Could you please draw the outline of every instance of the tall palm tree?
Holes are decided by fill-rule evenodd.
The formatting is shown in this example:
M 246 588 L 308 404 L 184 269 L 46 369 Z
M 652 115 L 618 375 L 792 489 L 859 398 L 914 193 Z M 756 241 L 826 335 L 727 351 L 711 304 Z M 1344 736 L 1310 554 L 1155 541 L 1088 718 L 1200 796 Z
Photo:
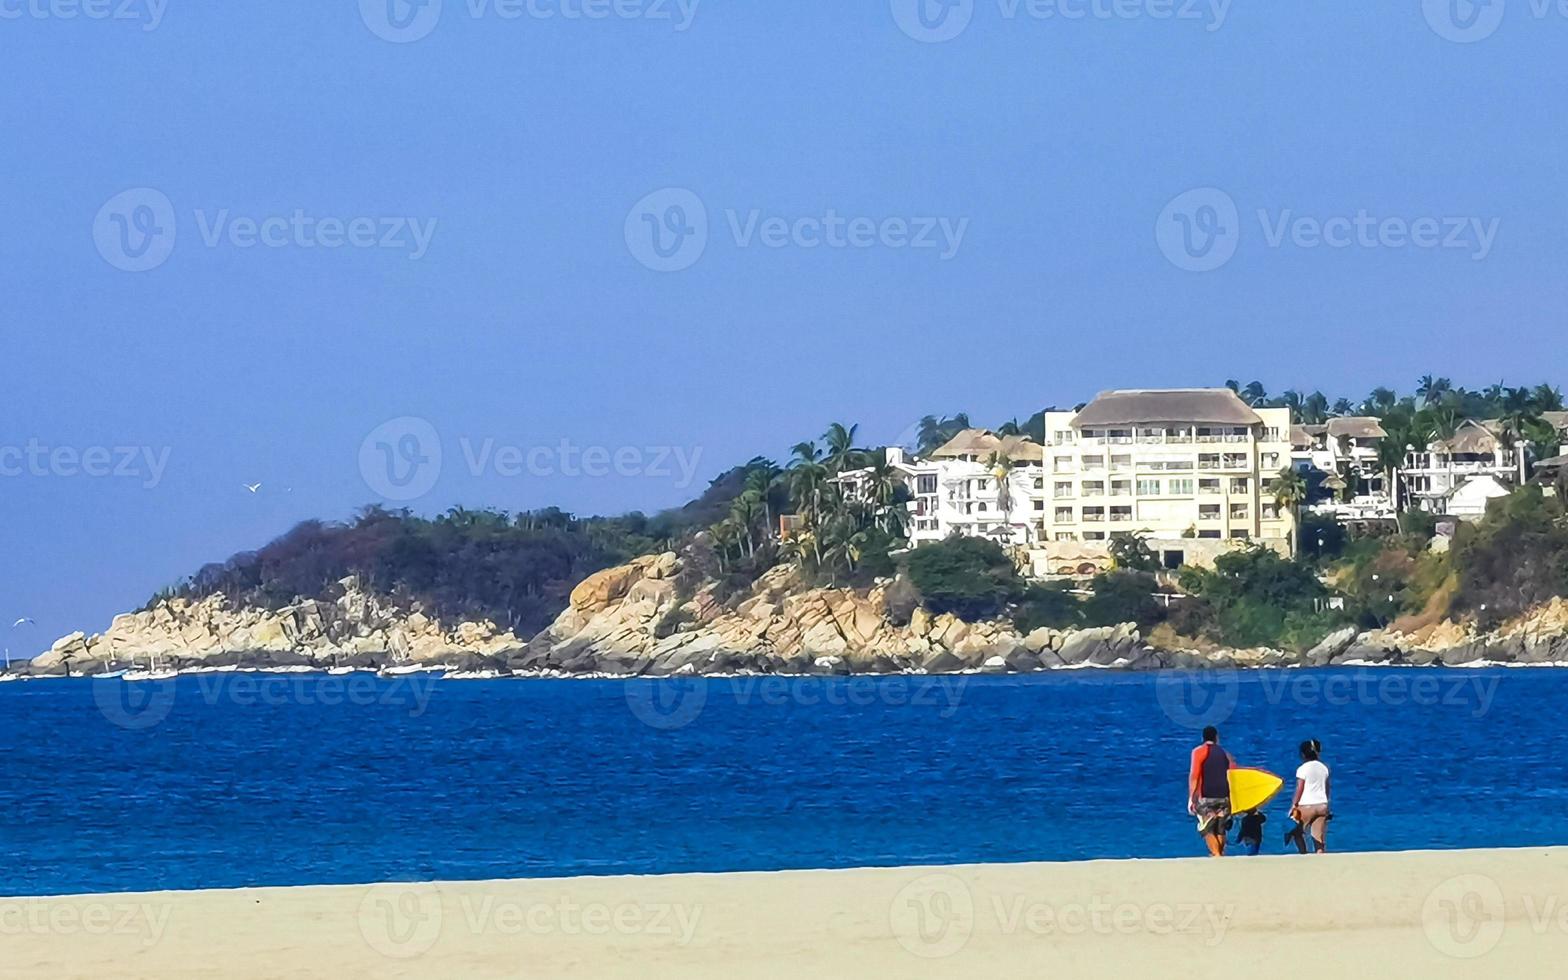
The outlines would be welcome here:
M 854 443 L 858 433 L 858 424 L 845 425 L 834 421 L 822 437 L 828 449 L 823 461 L 834 475 L 858 466 L 863 455 L 862 450 L 856 448 Z
M 1267 390 L 1260 381 L 1251 381 L 1240 393 L 1243 399 L 1250 405 L 1254 407 L 1261 407 L 1267 400 Z
M 762 509 L 766 536 L 771 537 L 775 532 L 772 505 L 773 490 L 781 471 L 771 460 L 759 459 L 752 462 L 747 471 L 743 492 L 751 494 L 759 501 Z
M 1010 525 L 1012 502 L 1010 480 L 1014 467 L 1013 461 L 1004 452 L 993 452 L 988 459 L 986 464 L 997 490 L 997 503 L 1003 513 L 1005 523 Z
M 1315 391 L 1305 398 L 1302 404 L 1301 415 L 1304 424 L 1323 424 L 1327 419 L 1329 412 L 1329 402 L 1326 396 L 1320 391 Z
M 1331 409 L 1331 415 L 1339 417 L 1345 417 L 1354 415 L 1355 409 L 1353 403 L 1348 399 L 1343 397 L 1336 400 Z
M 1308 490 L 1306 481 L 1302 474 L 1292 467 L 1284 467 L 1270 485 L 1269 490 L 1277 509 L 1282 513 L 1289 512 L 1293 514 L 1306 499 Z

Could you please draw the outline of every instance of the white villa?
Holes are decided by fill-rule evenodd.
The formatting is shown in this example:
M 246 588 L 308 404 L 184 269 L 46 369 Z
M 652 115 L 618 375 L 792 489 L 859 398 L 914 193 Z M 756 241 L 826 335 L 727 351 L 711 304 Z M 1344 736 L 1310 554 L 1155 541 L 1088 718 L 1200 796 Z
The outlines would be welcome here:
M 1425 451 L 1409 451 L 1400 475 L 1412 507 L 1439 515 L 1466 516 L 1453 510 L 1453 499 L 1460 494 L 1460 510 L 1474 510 L 1474 497 L 1487 492 L 1494 496 L 1506 495 L 1509 489 L 1525 482 L 1525 453 L 1505 444 L 1500 423 L 1466 420 L 1459 425 L 1452 438 L 1432 442 Z M 1479 483 L 1475 489 L 1466 489 L 1471 482 Z M 1479 512 L 1473 516 L 1484 514 L 1484 499 Z
M 1041 446 L 1024 436 L 1000 436 L 983 429 L 966 429 L 923 459 L 909 456 L 900 446 L 885 449 L 888 465 L 899 475 L 910 495 L 908 528 L 912 544 L 920 545 L 956 534 L 985 537 L 1005 545 L 1032 547 L 1038 542 L 1038 521 L 1044 506 L 1043 452 Z M 869 470 L 847 472 L 838 479 L 853 492 L 861 486 Z M 1007 462 L 1006 467 L 992 462 L 999 458 Z
M 1320 473 L 1322 488 L 1329 494 L 1329 498 L 1309 506 L 1313 512 L 1331 514 L 1344 523 L 1394 519 L 1398 508 L 1379 458 L 1379 443 L 1387 436 L 1379 420 L 1373 417 L 1336 417 L 1321 425 L 1297 425 L 1292 428 L 1292 455 L 1294 466 L 1305 475 Z

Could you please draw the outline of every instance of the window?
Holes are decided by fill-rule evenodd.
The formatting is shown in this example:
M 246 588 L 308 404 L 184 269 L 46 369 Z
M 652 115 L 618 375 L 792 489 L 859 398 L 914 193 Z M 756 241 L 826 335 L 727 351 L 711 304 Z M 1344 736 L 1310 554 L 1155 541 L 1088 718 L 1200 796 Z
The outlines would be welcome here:
M 1121 506 L 1119 507 L 1112 507 L 1110 511 L 1110 520 L 1113 522 L 1131 522 L 1133 519 L 1133 512 L 1131 506 Z
M 1054 496 L 1058 498 L 1072 498 L 1074 495 L 1074 484 L 1070 482 L 1061 481 L 1054 484 Z
M 1231 520 L 1247 520 L 1249 516 L 1249 509 L 1247 504 L 1231 504 L 1229 512 Z
M 1262 468 L 1272 472 L 1280 469 L 1280 457 L 1279 453 L 1270 452 L 1262 454 Z
M 1201 470 L 1207 470 L 1218 469 L 1221 464 L 1221 458 L 1219 454 L 1201 454 L 1199 457 L 1198 468 Z
M 1169 491 L 1171 495 L 1178 496 L 1192 496 L 1194 493 L 1194 481 L 1189 478 L 1184 479 L 1175 479 L 1170 482 Z
M 1103 481 L 1085 481 L 1082 486 L 1082 492 L 1084 496 L 1099 496 L 1104 495 L 1105 485 Z
M 1055 456 L 1053 462 L 1053 467 L 1055 472 L 1061 473 L 1074 471 L 1075 467 L 1071 456 Z
M 1219 479 L 1203 479 L 1199 481 L 1199 492 L 1205 494 L 1220 494 L 1222 489 Z
M 1036 499 L 1032 501 L 1034 511 L 1041 511 L 1043 512 L 1045 505 L 1043 500 Z
M 1199 518 L 1203 521 L 1217 521 L 1221 519 L 1221 509 L 1219 504 L 1202 504 L 1199 509 Z
M 1240 540 L 1250 540 L 1250 532 L 1244 529 L 1236 529 L 1231 531 L 1230 535 L 1231 539 Z
M 1102 507 L 1084 507 L 1082 518 L 1084 522 L 1103 522 L 1105 518 L 1105 509 Z
M 1033 489 L 1039 490 L 1043 490 L 1045 480 L 1041 477 L 1035 477 L 1032 483 Z
M 924 495 L 932 495 L 937 493 L 937 477 L 934 475 L 920 475 L 917 479 L 917 493 Z
M 1131 455 L 1113 455 L 1111 458 L 1111 464 L 1113 471 L 1124 471 L 1132 468 L 1132 459 Z
M 1230 482 L 1230 494 L 1246 494 L 1250 492 L 1250 481 L 1245 478 L 1233 478 Z
M 1198 534 L 1198 538 L 1208 540 L 1221 539 L 1222 536 L 1220 530 L 1200 530 Z
M 1141 497 L 1144 496 L 1157 496 L 1161 494 L 1162 490 L 1161 481 L 1156 480 L 1141 479 L 1137 481 L 1137 495 Z
M 1059 523 L 1072 523 L 1074 519 L 1074 510 L 1070 507 L 1057 507 L 1055 510 L 1054 522 Z
M 982 513 L 987 512 L 987 505 L 983 502 L 978 504 L 978 511 Z
M 1271 502 L 1262 504 L 1261 511 L 1261 517 L 1266 520 L 1277 520 L 1280 516 L 1280 511 L 1277 504 Z
M 1105 458 L 1102 454 L 1098 456 L 1084 456 L 1082 462 L 1084 470 L 1094 470 L 1103 469 L 1105 465 Z
M 1278 427 L 1265 427 L 1262 431 L 1261 441 L 1268 442 L 1281 442 L 1281 429 Z
M 1106 533 L 1102 531 L 1092 531 L 1084 533 L 1084 541 L 1102 541 L 1106 540 Z
M 1067 532 L 1057 532 L 1055 536 L 1055 540 L 1060 541 L 1077 541 L 1077 536 L 1075 532 Z

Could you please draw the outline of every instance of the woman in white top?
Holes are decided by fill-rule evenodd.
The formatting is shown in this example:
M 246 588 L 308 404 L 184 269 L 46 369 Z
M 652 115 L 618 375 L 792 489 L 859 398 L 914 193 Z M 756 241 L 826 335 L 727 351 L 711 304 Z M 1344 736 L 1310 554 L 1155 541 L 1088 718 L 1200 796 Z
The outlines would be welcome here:
M 1330 813 L 1330 769 L 1320 760 L 1321 744 L 1315 739 L 1300 743 L 1300 753 L 1303 761 L 1296 774 L 1298 780 L 1290 814 L 1312 838 L 1315 854 L 1326 852 L 1326 831 Z

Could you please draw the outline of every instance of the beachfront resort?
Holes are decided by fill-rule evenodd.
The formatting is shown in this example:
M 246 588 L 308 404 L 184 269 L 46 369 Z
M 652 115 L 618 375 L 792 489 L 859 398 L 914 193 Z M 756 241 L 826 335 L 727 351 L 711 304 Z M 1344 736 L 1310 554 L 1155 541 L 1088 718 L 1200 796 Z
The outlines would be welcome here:
M 1423 445 L 1394 445 L 1378 416 L 1340 415 L 1305 424 L 1293 408 L 1252 404 L 1232 387 L 1106 391 L 1076 411 L 1045 411 L 1042 443 L 1025 434 L 966 428 L 923 455 L 895 445 L 882 452 L 907 496 L 909 539 L 916 547 L 956 535 L 988 538 L 1011 549 L 1036 577 L 1092 576 L 1112 567 L 1112 544 L 1119 534 L 1138 535 L 1166 569 L 1211 565 L 1216 557 L 1244 543 L 1264 546 L 1288 557 L 1314 543 L 1301 540 L 1303 514 L 1332 518 L 1355 534 L 1395 527 L 1401 514 L 1414 510 L 1437 516 L 1439 533 L 1451 535 L 1455 522 L 1484 516 L 1487 503 L 1534 479 L 1550 487 L 1562 467 L 1568 435 L 1568 411 L 1542 411 L 1539 419 L 1555 431 L 1557 450 L 1551 456 L 1535 452 L 1500 419 L 1454 419 Z M 871 469 L 842 473 L 838 481 L 851 494 L 864 491 Z

